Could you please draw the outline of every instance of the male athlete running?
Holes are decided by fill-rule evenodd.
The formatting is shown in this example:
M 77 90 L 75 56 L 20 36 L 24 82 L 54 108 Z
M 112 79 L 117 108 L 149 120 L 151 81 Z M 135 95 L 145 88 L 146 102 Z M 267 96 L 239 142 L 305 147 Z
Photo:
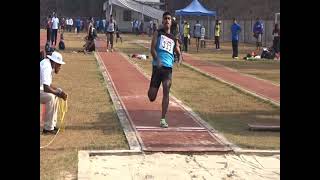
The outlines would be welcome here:
M 162 116 L 160 122 L 160 127 L 167 128 L 168 126 L 166 119 L 166 115 L 169 103 L 169 93 L 171 85 L 172 77 L 172 68 L 174 61 L 174 50 L 179 58 L 177 63 L 181 63 L 181 55 L 178 42 L 174 36 L 170 31 L 172 15 L 168 12 L 164 12 L 162 22 L 164 27 L 154 32 L 152 41 L 151 46 L 151 52 L 153 59 L 152 66 L 152 75 L 149 89 L 148 94 L 149 99 L 151 102 L 155 100 L 157 96 L 157 93 L 161 83 L 163 88 L 162 111 Z

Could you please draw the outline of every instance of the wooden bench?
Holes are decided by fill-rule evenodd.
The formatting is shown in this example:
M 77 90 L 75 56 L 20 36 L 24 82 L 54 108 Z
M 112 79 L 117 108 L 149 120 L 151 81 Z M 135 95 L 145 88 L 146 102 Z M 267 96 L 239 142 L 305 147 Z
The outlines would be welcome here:
M 258 124 L 248 124 L 249 130 L 256 131 L 280 131 L 280 125 L 274 125 Z

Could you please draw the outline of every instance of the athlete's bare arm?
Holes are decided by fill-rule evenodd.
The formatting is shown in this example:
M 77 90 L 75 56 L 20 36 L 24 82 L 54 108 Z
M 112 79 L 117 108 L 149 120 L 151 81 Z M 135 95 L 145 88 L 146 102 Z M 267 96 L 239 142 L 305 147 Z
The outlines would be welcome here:
M 157 62 L 157 66 L 160 67 L 162 66 L 160 65 L 162 65 L 160 60 L 157 56 L 156 47 L 158 32 L 156 30 L 153 35 L 152 41 L 151 44 L 151 54 L 154 60 L 155 59 Z
M 180 49 L 180 44 L 178 40 L 176 40 L 176 45 L 174 50 L 176 53 L 178 57 L 178 63 L 180 64 L 182 61 L 182 57 Z

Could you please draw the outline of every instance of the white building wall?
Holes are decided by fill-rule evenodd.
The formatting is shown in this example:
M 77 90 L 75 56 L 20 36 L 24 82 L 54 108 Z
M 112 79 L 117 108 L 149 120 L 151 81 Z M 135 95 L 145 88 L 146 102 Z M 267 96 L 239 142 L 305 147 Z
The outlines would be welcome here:
M 116 21 L 121 32 L 130 32 L 132 31 L 131 22 L 132 21 L 135 19 L 141 20 L 142 18 L 142 14 L 134 11 L 131 11 L 131 21 L 124 21 L 124 17 L 123 17 L 125 9 L 126 10 L 128 10 L 121 7 L 115 6 L 113 6 L 113 13 L 112 13 Z M 144 30 L 146 33 L 149 22 L 144 22 Z M 145 18 L 147 17 L 145 16 L 144 16 Z

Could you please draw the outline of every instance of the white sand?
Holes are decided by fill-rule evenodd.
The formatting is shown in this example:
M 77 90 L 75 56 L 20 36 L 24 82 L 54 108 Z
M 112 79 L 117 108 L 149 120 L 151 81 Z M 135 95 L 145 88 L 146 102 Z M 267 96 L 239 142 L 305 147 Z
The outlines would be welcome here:
M 142 155 L 127 155 L 91 156 L 89 160 L 90 162 L 90 178 L 93 180 L 104 180 L 108 179 L 123 180 L 143 180 L 147 179 L 158 180 L 208 180 L 219 180 L 223 179 L 227 180 L 231 179 L 242 180 L 280 179 L 280 155 L 268 156 L 244 155 L 186 155 L 174 154 L 154 153 L 156 154 Z

